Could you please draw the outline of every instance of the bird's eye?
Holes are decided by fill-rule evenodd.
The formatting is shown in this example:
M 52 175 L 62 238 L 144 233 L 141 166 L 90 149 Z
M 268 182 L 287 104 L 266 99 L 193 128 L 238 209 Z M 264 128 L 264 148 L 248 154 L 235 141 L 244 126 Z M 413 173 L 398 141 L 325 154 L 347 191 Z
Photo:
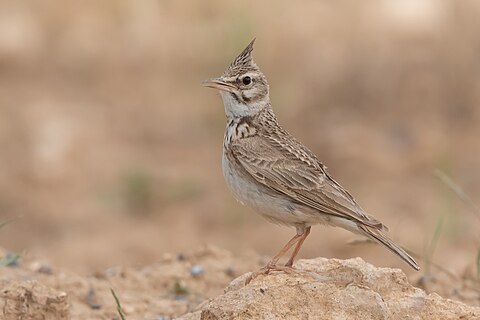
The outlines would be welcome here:
M 244 85 L 249 85 L 252 81 L 251 77 L 247 76 L 243 78 L 242 81 Z

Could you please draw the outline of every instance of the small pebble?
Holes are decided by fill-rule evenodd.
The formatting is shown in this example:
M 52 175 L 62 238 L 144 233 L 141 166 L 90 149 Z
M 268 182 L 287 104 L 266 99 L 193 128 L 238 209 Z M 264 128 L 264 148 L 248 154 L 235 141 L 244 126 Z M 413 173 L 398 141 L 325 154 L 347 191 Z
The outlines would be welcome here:
M 235 270 L 234 268 L 230 266 L 230 268 L 229 266 L 226 270 L 225 268 L 225 274 L 228 276 L 233 278 L 234 276 L 235 278 Z
M 203 266 L 199 265 L 193 265 L 190 271 L 192 276 L 196 278 L 197 277 L 199 277 L 203 274 L 205 270 L 204 270 Z
M 93 310 L 100 310 L 102 307 L 103 306 L 99 303 L 97 301 L 95 289 L 92 287 L 90 287 L 85 299 L 86 304 Z
M 176 295 L 175 298 L 176 301 L 186 301 L 187 297 L 184 295 Z
M 37 272 L 45 274 L 51 275 L 53 274 L 53 270 L 52 269 L 49 265 L 43 264 L 37 269 Z

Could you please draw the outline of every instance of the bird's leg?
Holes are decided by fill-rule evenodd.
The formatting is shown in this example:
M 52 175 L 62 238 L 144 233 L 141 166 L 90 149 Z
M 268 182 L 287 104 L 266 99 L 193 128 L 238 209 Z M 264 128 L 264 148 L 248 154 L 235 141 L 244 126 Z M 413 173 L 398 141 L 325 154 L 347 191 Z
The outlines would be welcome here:
M 291 272 L 291 268 L 289 267 L 278 266 L 276 265 L 279 259 L 296 243 L 303 237 L 303 234 L 298 234 L 298 231 L 297 234 L 289 240 L 289 241 L 282 249 L 282 250 L 269 261 L 266 266 L 257 271 L 252 273 L 245 281 L 245 285 L 247 285 L 254 279 L 260 275 L 267 275 L 270 271 L 274 270 L 278 271 Z
M 309 234 L 311 229 L 311 226 L 307 227 L 306 227 L 304 232 L 301 234 L 300 238 L 297 243 L 291 256 L 287 263 L 284 265 L 287 267 L 292 267 L 293 265 L 294 260 L 298 253 L 303 243 Z
M 296 243 L 301 239 L 302 235 L 296 234 L 295 236 L 291 238 L 287 244 L 282 248 L 282 250 L 267 263 L 267 266 L 275 266 L 280 258 L 285 255 L 286 252 Z

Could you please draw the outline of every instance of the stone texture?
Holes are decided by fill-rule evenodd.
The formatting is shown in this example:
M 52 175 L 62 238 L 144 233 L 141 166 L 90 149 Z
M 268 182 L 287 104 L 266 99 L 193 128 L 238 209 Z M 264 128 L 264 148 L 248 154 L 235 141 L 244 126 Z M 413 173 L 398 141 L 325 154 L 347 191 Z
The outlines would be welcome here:
M 400 269 L 377 268 L 359 259 L 342 260 L 318 258 L 313 260 L 299 260 L 296 267 L 301 271 L 290 274 L 275 272 L 268 276 L 261 276 L 252 281 L 248 286 L 243 286 L 248 273 L 236 279 L 226 288 L 225 293 L 200 305 L 195 312 L 185 315 L 179 319 L 189 320 L 200 319 L 205 320 L 228 319 L 374 319 L 426 319 L 430 320 L 441 319 L 480 319 L 480 308 L 469 306 L 459 302 L 443 298 L 434 293 L 429 294 L 409 284 L 406 276 Z
M 54 289 L 47 287 L 40 283 L 32 280 L 32 281 L 11 282 L 1 281 L 0 304 L 1 308 L 0 315 L 0 319 L 45 320 L 69 319 L 69 305 L 66 293 L 54 290 Z

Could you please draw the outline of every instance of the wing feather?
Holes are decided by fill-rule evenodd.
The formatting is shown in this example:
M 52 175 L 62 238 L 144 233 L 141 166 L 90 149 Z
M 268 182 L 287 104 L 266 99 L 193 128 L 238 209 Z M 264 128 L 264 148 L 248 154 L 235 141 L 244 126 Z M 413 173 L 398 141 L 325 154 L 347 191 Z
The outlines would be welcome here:
M 313 153 L 290 137 L 288 141 L 282 142 L 279 138 L 273 139 L 258 135 L 233 141 L 229 148 L 232 155 L 252 177 L 265 186 L 289 197 L 296 202 L 326 214 L 350 220 L 377 229 L 383 230 L 387 228 L 374 218 L 366 213 L 355 201 L 353 197 L 328 175 L 324 167 L 313 154 Z M 292 146 L 292 142 L 298 144 Z

